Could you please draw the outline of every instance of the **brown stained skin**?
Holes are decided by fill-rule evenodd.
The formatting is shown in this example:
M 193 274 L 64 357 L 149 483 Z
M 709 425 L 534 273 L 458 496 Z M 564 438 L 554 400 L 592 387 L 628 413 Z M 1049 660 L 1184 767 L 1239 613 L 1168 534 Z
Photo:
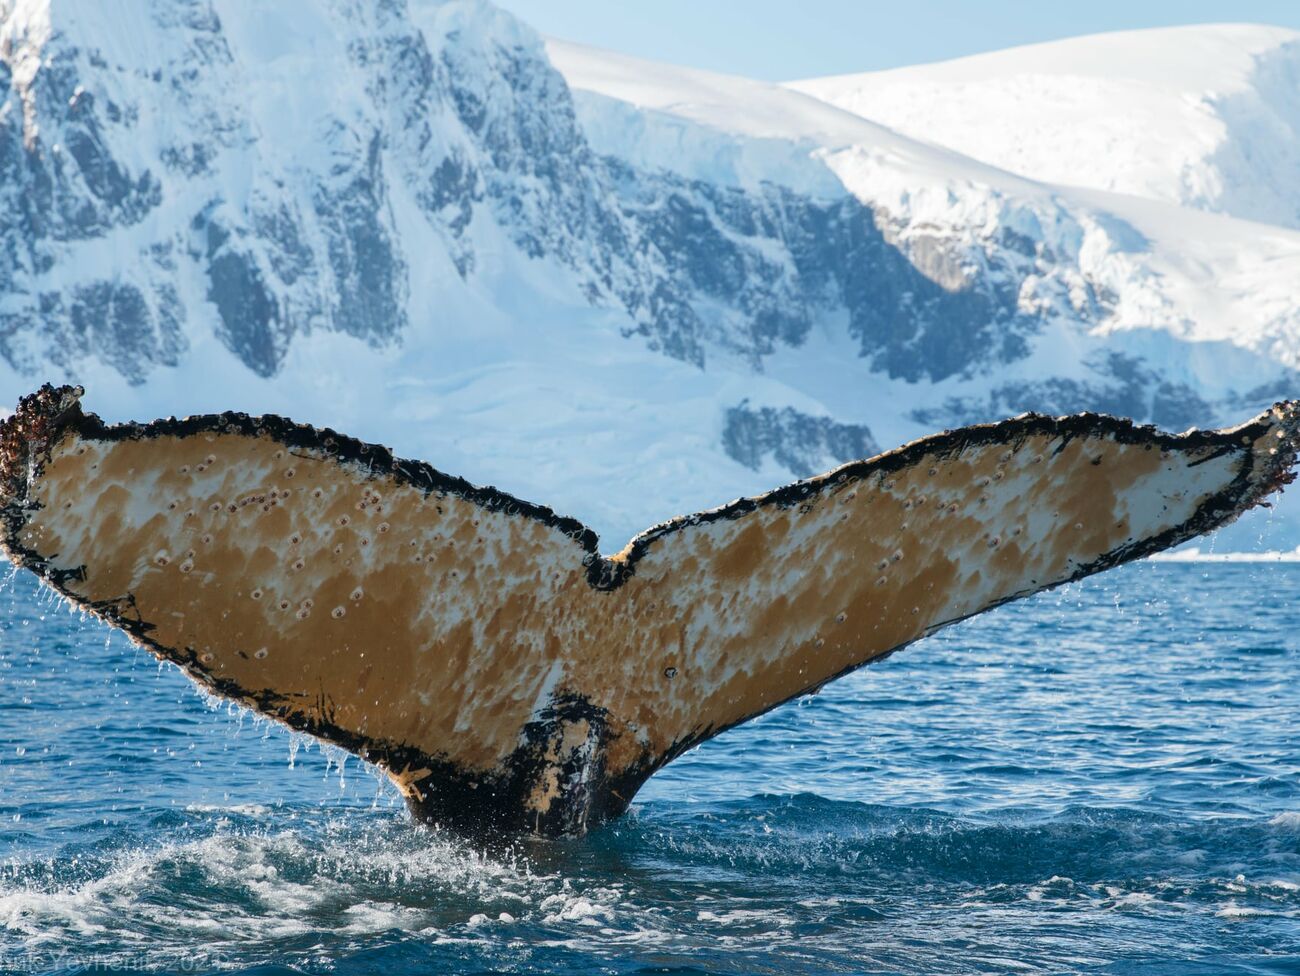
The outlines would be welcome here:
M 559 829 L 541 820 L 578 780 L 608 782 L 621 808 L 644 777 L 684 748 L 962 618 L 1122 559 L 1141 540 L 1187 538 L 1203 508 L 1233 485 L 1245 485 L 1216 525 L 1277 486 L 1279 463 L 1264 463 L 1296 426 L 1289 405 L 1259 419 L 1244 445 L 1237 436 L 1154 449 L 1146 438 L 1057 430 L 1029 421 L 1007 421 L 1005 435 L 910 445 L 905 464 L 883 459 L 835 471 L 801 487 L 801 498 L 722 517 L 702 516 L 647 534 L 605 564 L 626 573 L 616 585 L 598 589 L 589 579 L 589 552 L 558 526 L 441 490 L 432 491 L 324 448 L 289 448 L 274 435 L 221 430 L 113 439 L 67 431 L 48 448 L 6 548 L 28 563 L 39 556 L 50 571 L 81 571 L 58 584 L 74 601 L 119 618 L 139 619 L 148 645 L 202 682 L 298 727 L 347 732 L 349 747 L 381 761 L 399 787 L 419 803 L 438 790 L 438 768 L 491 785 L 516 761 L 529 724 L 544 729 L 521 800 L 538 830 L 571 831 L 587 827 L 587 810 Z M 601 716 L 543 720 L 553 705 L 577 697 Z

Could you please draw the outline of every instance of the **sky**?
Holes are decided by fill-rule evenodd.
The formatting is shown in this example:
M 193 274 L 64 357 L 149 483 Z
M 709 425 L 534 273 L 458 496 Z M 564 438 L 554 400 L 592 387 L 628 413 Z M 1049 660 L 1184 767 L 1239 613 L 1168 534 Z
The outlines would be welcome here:
M 1235 0 L 1231 3 L 1197 0 L 1089 0 L 1085 3 L 1062 3 L 1040 0 L 893 0 L 889 2 L 841 0 L 517 0 L 495 0 L 545 34 L 652 59 L 769 80 L 783 80 L 896 67 L 1090 33 L 1181 24 L 1228 22 L 1268 23 L 1300 29 L 1300 3 L 1295 0 Z

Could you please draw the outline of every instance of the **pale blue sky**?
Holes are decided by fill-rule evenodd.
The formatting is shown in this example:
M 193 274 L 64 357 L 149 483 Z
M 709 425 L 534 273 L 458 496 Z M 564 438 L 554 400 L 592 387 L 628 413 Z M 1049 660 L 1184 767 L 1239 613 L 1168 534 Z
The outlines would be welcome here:
M 771 80 L 870 70 L 943 59 L 1016 45 L 1104 31 L 1179 24 L 1233 21 L 1267 23 L 1300 28 L 1300 3 L 1295 0 L 1237 0 L 1231 3 L 1196 0 L 1089 0 L 1065 3 L 1054 0 L 985 0 L 981 3 L 952 0 L 896 0 L 892 2 L 852 2 L 848 0 L 657 0 L 648 3 L 625 0 L 496 0 L 544 33 L 654 59 Z

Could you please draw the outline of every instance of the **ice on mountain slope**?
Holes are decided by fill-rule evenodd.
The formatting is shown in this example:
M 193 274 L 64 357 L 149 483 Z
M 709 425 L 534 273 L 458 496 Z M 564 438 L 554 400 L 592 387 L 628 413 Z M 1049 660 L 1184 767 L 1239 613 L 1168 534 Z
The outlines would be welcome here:
M 580 117 L 596 151 L 698 182 L 739 182 L 730 165 L 736 157 L 776 156 L 784 146 L 783 175 L 803 167 L 789 182 L 832 197 L 828 175 L 840 185 L 840 194 L 869 206 L 875 220 L 931 278 L 959 290 L 965 275 L 995 276 L 1008 253 L 1022 252 L 1033 263 L 1015 279 L 1020 307 L 1038 307 L 1040 316 L 1022 355 L 1004 356 L 995 375 L 966 375 L 930 386 L 931 402 L 965 402 L 992 389 L 983 411 L 990 417 L 1006 410 L 1105 408 L 1174 425 L 1226 418 L 1286 388 L 1300 364 L 1300 311 L 1292 283 L 1300 279 L 1300 237 L 1297 233 L 1118 195 L 1034 183 L 938 149 L 928 152 L 874 123 L 866 126 L 824 106 L 809 106 L 796 94 L 775 86 L 659 64 L 553 40 L 547 50 L 574 90 Z M 1181 417 L 1140 401 L 1139 389 L 1184 400 Z
M 10 85 L 25 121 L 5 127 L 11 208 L 55 209 L 56 220 L 12 227 L 11 287 L 0 327 L 0 351 L 22 370 L 48 360 L 72 371 L 89 355 L 106 359 L 133 382 L 144 382 L 154 365 L 176 366 L 191 338 L 178 323 L 217 316 L 209 327 L 256 374 L 274 376 L 297 337 L 340 330 L 380 348 L 412 329 L 412 256 L 395 224 L 412 208 L 464 279 L 502 246 L 563 264 L 591 304 L 618 307 L 651 348 L 699 365 L 720 354 L 756 363 L 781 345 L 798 345 L 819 315 L 843 305 L 863 356 L 893 377 L 938 379 L 992 365 L 1018 352 L 1045 312 L 1018 302 L 1024 255 L 988 253 L 999 274 L 966 274 L 932 247 L 922 268 L 878 227 L 874 212 L 841 193 L 832 202 L 795 196 L 770 180 L 748 196 L 711 186 L 670 187 L 617 160 L 595 158 L 575 120 L 568 91 L 527 28 L 483 3 L 457 2 L 409 5 L 395 1 L 371 7 L 323 2 L 297 10 L 292 24 L 266 23 L 235 2 L 162 4 L 124 29 L 101 8 L 60 7 L 59 26 L 15 15 L 5 26 L 14 64 L 43 60 L 35 82 Z M 889 150 L 911 170 L 957 171 L 951 156 L 891 136 Z M 797 111 L 778 112 L 777 127 L 820 113 L 856 130 L 873 127 L 801 96 L 786 95 Z
M 1300 225 L 1300 31 L 1258 25 L 1222 24 L 1164 28 L 1087 36 L 900 69 L 791 82 L 789 87 L 911 136 L 939 144 L 1031 179 L 1141 196 L 1299 229 Z
M 91 390 L 87 405 L 114 419 L 237 408 L 334 426 L 580 516 L 601 531 L 610 550 L 653 521 L 750 493 L 944 426 L 1036 408 L 1056 412 L 1098 407 L 1175 427 L 1244 415 L 1293 382 L 1296 301 L 1285 285 L 1300 249 L 1285 230 L 1251 242 L 1256 230 L 1233 220 L 1061 191 L 913 140 L 794 91 L 597 53 L 551 55 L 525 25 L 476 0 L 316 0 L 258 12 L 234 0 L 104 4 L 0 3 L 0 214 L 0 400 L 9 403 L 41 379 L 77 378 Z M 1216 306 L 1204 302 L 1207 276 L 1228 283 Z

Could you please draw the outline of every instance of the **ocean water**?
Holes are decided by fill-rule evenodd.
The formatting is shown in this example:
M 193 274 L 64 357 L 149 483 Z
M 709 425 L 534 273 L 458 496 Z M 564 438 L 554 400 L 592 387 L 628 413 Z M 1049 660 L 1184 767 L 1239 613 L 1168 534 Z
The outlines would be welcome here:
M 628 817 L 580 841 L 522 842 L 489 851 L 409 824 L 395 793 L 362 764 L 198 694 L 180 674 L 52 599 L 23 574 L 0 584 L 0 972 L 109 971 L 308 973 L 1300 973 L 1300 565 L 1144 564 L 1125 568 L 973 619 L 700 747 L 651 780 Z

